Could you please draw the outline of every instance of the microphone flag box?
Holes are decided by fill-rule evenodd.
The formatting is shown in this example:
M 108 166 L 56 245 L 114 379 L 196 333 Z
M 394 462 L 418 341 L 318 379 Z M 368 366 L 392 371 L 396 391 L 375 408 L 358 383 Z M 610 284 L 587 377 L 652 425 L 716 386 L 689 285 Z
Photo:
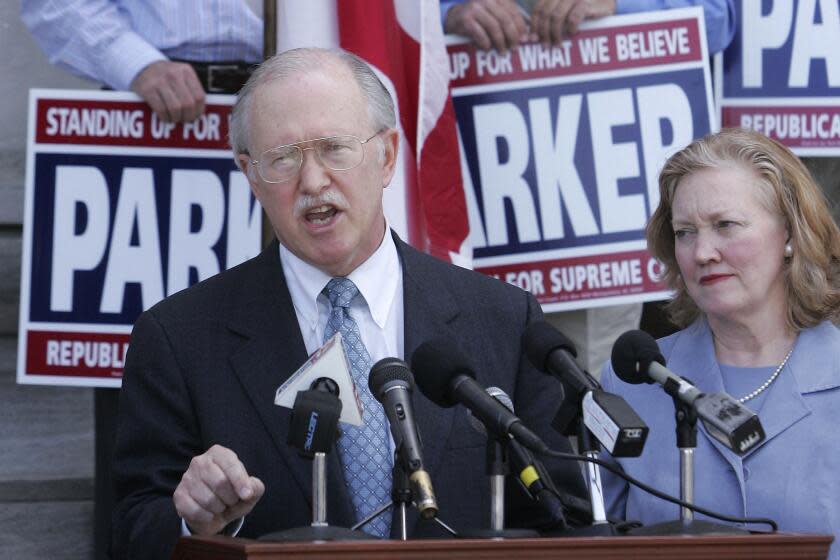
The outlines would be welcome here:
M 337 436 L 340 412 L 343 407 L 339 397 L 329 392 L 313 389 L 298 392 L 293 406 L 287 443 L 297 449 L 303 455 L 310 458 L 316 453 L 328 453 L 332 448 Z
M 293 409 L 298 392 L 309 390 L 313 382 L 322 377 L 330 378 L 335 381 L 339 389 L 339 397 L 342 403 L 342 408 L 339 420 L 346 423 L 358 426 L 362 425 L 364 408 L 359 396 L 355 383 L 350 373 L 350 367 L 340 332 L 338 332 L 311 355 L 306 362 L 277 389 L 274 401 L 275 405 Z
M 751 410 L 725 393 L 703 394 L 695 400 L 694 406 L 708 433 L 717 440 L 740 456 L 744 455 L 763 441 L 766 436 L 762 425 L 758 416 Z
M 649 429 L 645 423 L 621 396 L 599 390 L 587 392 L 583 400 L 583 416 L 585 425 L 605 448 L 615 457 L 638 457 L 643 449 Z

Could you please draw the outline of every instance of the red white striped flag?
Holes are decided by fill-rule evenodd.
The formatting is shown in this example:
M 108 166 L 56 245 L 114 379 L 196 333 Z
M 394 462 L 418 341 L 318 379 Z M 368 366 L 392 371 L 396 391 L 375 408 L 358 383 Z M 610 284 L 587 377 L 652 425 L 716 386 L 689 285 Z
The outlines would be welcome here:
M 461 174 L 455 119 L 449 91 L 449 66 L 440 22 L 438 2 L 434 0 L 346 0 L 322 2 L 311 0 L 307 1 L 282 2 L 278 15 L 278 50 L 307 46 L 341 47 L 360 56 L 376 68 L 398 104 L 398 119 L 404 141 L 401 146 L 402 169 L 386 192 L 386 212 L 392 226 L 414 246 L 428 253 L 463 266 L 471 266 L 471 250 L 467 242 L 469 227 Z

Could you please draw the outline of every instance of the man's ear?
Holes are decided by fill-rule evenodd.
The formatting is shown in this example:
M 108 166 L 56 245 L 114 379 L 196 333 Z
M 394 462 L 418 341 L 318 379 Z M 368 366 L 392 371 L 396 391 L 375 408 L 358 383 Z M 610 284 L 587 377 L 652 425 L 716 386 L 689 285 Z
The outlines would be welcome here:
M 236 162 L 238 167 L 245 175 L 253 190 L 255 187 L 257 173 L 256 170 L 251 162 L 251 157 L 247 154 L 241 153 L 236 155 Z
M 392 128 L 382 132 L 381 136 L 384 149 L 383 158 L 383 188 L 387 187 L 392 179 L 395 173 L 396 164 L 399 147 L 399 132 Z

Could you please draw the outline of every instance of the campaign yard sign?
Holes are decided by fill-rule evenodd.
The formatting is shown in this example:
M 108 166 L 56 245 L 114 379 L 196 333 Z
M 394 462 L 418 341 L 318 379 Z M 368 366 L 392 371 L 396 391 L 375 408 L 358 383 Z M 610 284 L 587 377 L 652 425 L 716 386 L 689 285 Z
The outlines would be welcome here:
M 171 294 L 256 255 L 260 251 L 262 214 L 243 174 L 236 167 L 227 144 L 228 119 L 233 96 L 208 96 L 205 115 L 191 123 L 177 125 L 160 121 L 137 96 L 129 93 L 87 91 L 31 90 L 30 97 L 24 219 L 17 378 L 19 383 L 119 387 L 131 329 L 139 313 Z
M 742 127 L 755 130 L 777 140 L 801 156 L 840 156 L 840 0 L 736 0 L 737 28 L 735 36 L 729 47 L 715 58 L 716 91 L 722 127 Z
M 547 312 L 611 304 L 661 299 L 668 295 L 659 280 L 660 266 L 647 252 L 643 229 L 659 201 L 657 175 L 668 156 L 713 129 L 712 93 L 702 10 L 691 8 L 608 18 L 584 24 L 579 32 L 551 49 L 536 43 L 524 44 L 506 53 L 476 50 L 470 43 L 451 37 L 449 43 L 452 94 L 457 116 L 475 269 L 531 291 Z

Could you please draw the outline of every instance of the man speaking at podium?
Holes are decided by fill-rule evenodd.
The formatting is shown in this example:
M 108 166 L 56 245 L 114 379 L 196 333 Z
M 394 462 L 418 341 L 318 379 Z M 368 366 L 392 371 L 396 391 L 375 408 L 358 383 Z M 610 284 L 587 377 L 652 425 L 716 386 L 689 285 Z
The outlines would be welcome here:
M 555 449 L 568 450 L 568 442 L 547 428 L 563 396 L 558 381 L 533 369 L 522 356 L 520 341 L 525 325 L 543 315 L 533 297 L 517 288 L 437 260 L 412 249 L 388 229 L 381 198 L 394 173 L 398 142 L 393 102 L 378 78 L 362 60 L 342 51 L 300 49 L 277 55 L 258 68 L 241 92 L 232 114 L 231 143 L 238 163 L 269 218 L 277 238 L 259 257 L 170 297 L 141 315 L 134 327 L 122 387 L 113 472 L 116 498 L 113 547 L 117 557 L 168 558 L 180 534 L 253 536 L 311 523 L 311 464 L 286 444 L 290 411 L 273 405 L 275 390 L 335 331 L 361 342 L 350 357 L 351 369 L 367 411 L 363 427 L 346 427 L 328 460 L 328 523 L 348 527 L 390 499 L 392 455 L 390 437 L 382 409 L 368 394 L 367 375 L 371 364 L 386 356 L 409 357 L 422 342 L 441 335 L 453 338 L 472 361 L 480 384 L 500 387 L 513 397 L 518 415 Z M 441 518 L 457 530 L 488 527 L 490 496 L 482 476 L 485 468 L 485 438 L 470 426 L 463 407 L 442 409 L 415 393 L 415 414 L 424 444 L 424 457 L 437 494 Z M 573 461 L 547 464 L 559 488 L 572 494 L 585 495 L 579 468 Z M 364 527 L 371 535 L 388 538 L 393 528 L 390 512 Z M 508 525 L 528 525 L 528 504 L 509 502 Z M 431 535 L 435 524 L 418 523 L 416 513 L 409 520 L 409 536 Z

